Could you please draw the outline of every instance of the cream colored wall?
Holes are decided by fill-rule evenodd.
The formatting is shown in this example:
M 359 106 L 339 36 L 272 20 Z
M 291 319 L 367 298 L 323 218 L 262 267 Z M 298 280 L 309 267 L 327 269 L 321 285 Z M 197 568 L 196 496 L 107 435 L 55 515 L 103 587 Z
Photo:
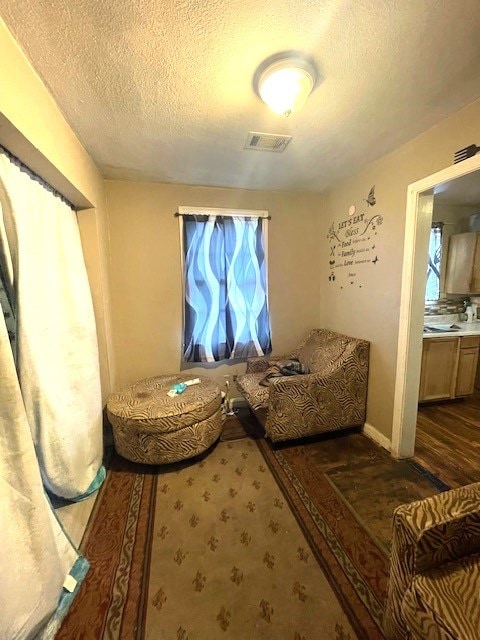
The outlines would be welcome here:
M 93 297 L 99 338 L 103 398 L 110 390 L 139 377 L 180 370 L 181 295 L 178 225 L 172 214 L 180 204 L 223 207 L 268 209 L 274 217 L 270 225 L 270 301 L 275 352 L 289 350 L 304 333 L 313 326 L 323 326 L 368 339 L 372 342 L 368 422 L 389 438 L 391 430 L 407 185 L 452 163 L 453 151 L 480 139 L 480 101 L 475 102 L 395 152 L 366 167 L 322 196 L 142 183 L 107 182 L 110 223 L 108 223 L 103 178 L 65 120 L 55 102 L 0 19 L 0 114 L 94 206 L 78 216 Z M 372 184 L 376 185 L 378 203 L 374 211 L 383 213 L 381 261 L 369 271 L 362 288 L 340 288 L 328 282 L 328 244 L 325 237 L 331 221 L 345 217 L 349 204 L 364 205 L 362 201 Z M 111 289 L 115 342 L 114 349 L 111 337 L 110 300 L 108 270 L 110 231 L 111 235 Z M 244 365 L 221 366 L 211 370 L 220 381 L 224 374 L 243 370 Z M 118 379 L 114 381 L 114 356 L 118 357 Z
M 452 223 L 453 233 L 459 233 L 469 231 L 470 220 L 470 216 L 480 211 L 480 205 L 462 205 L 436 202 L 435 197 L 434 196 L 433 209 L 433 220 L 439 222 Z
M 10 131 L 17 130 L 16 143 L 22 144 L 21 138 L 32 146 L 30 153 L 39 167 L 43 165 L 50 174 L 56 171 L 77 189 L 94 207 L 80 212 L 78 217 L 86 264 L 93 297 L 99 343 L 103 399 L 107 397 L 111 389 L 113 372 L 109 302 L 108 265 L 108 230 L 104 182 L 98 170 L 59 110 L 54 100 L 24 55 L 2 20 L 0 18 L 0 113 L 4 120 L 0 132 L 0 142 L 6 144 L 5 137 L 8 133 L 10 142 L 13 138 Z
M 319 196 L 299 195 L 273 192 L 187 186 L 167 184 L 107 181 L 107 192 L 110 226 L 112 306 L 118 386 L 149 376 L 179 371 L 181 363 L 182 295 L 179 224 L 173 214 L 183 205 L 210 207 L 268 210 L 272 217 L 269 227 L 269 293 L 273 348 L 277 354 L 291 350 L 307 331 L 318 326 L 318 299 L 320 294 L 318 285 L 319 251 L 318 223 L 321 203 Z M 243 364 L 197 367 L 188 371 L 192 376 L 207 372 L 223 385 L 224 375 L 245 372 Z
M 321 280 L 320 315 L 322 326 L 371 340 L 371 352 L 367 417 L 367 422 L 387 437 L 391 437 L 398 332 L 407 186 L 452 164 L 454 151 L 480 140 L 480 99 L 392 153 L 365 167 L 355 175 L 334 186 L 325 195 L 325 209 L 321 216 L 320 251 L 322 255 L 320 274 Z M 333 284 L 328 282 L 328 258 L 329 244 L 326 237 L 330 223 L 348 218 L 348 207 L 354 203 L 360 211 L 366 211 L 365 201 L 371 185 L 376 185 L 377 204 L 368 214 L 381 213 L 384 219 L 377 243 L 378 264 L 363 268 L 362 287 L 348 285 L 341 289 L 337 282 Z

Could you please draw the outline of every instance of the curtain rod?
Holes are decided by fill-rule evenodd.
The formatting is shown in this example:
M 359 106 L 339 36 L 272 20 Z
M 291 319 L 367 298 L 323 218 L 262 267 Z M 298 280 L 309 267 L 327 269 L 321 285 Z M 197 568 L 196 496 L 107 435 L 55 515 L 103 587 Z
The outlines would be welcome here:
M 173 214 L 175 218 L 176 217 L 191 215 L 196 216 L 194 215 L 203 216 L 213 215 L 217 217 L 229 217 L 252 218 L 256 218 L 270 220 L 272 219 L 270 215 L 266 216 L 259 215 L 239 214 L 233 214 L 227 215 L 229 214 L 201 213 L 184 213 L 176 212 Z

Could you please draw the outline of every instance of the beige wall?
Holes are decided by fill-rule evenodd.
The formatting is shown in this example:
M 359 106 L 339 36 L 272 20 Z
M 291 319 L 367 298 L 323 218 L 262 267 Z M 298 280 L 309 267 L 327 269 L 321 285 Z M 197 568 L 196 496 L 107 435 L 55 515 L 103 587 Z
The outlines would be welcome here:
M 321 217 L 321 290 L 320 305 L 322 326 L 371 340 L 371 356 L 367 421 L 385 436 L 391 437 L 398 332 L 407 186 L 452 164 L 454 152 L 480 139 L 480 99 L 392 153 L 365 167 L 354 176 L 336 185 L 326 193 L 325 209 Z M 375 265 L 366 265 L 358 271 L 354 285 L 346 284 L 342 290 L 338 280 L 333 284 L 328 282 L 328 260 L 329 244 L 326 237 L 330 224 L 348 218 L 348 207 L 354 203 L 360 212 L 381 213 L 384 219 L 382 227 L 378 232 L 376 250 L 380 261 Z M 377 205 L 368 211 L 364 201 L 372 185 L 376 185 Z
M 0 114 L 2 118 L 0 125 L 0 141 L 15 154 L 16 149 L 10 147 L 17 145 L 25 155 L 20 159 L 34 167 L 45 179 L 58 178 L 59 185 L 63 180 L 73 186 L 93 207 L 78 213 L 78 217 L 84 252 L 94 303 L 99 343 L 103 399 L 107 397 L 110 391 L 113 368 L 111 358 L 111 340 L 108 274 L 108 232 L 104 182 L 98 170 L 64 118 L 52 97 L 28 61 L 1 19 L 0 20 Z
M 269 295 L 274 353 L 281 353 L 292 349 L 308 330 L 318 325 L 318 297 L 319 241 L 317 228 L 321 204 L 320 197 L 275 192 L 199 187 L 166 184 L 107 181 L 107 192 L 110 226 L 112 304 L 118 386 L 145 377 L 179 371 L 181 362 L 182 296 L 179 226 L 175 213 L 181 205 L 269 210 L 272 217 L 269 227 Z M 246 366 L 241 364 L 191 369 L 192 376 L 207 371 L 223 385 L 223 375 L 244 372 Z
M 0 115 L 31 143 L 33 149 L 94 206 L 78 216 L 95 309 L 99 339 L 103 397 L 112 389 L 143 376 L 180 370 L 181 289 L 178 224 L 172 215 L 179 205 L 267 209 L 271 212 L 269 278 L 274 352 L 288 351 L 313 326 L 323 326 L 368 339 L 372 342 L 368 422 L 389 438 L 391 432 L 407 185 L 451 164 L 454 151 L 480 139 L 480 101 L 475 102 L 416 139 L 337 185 L 322 196 L 142 183 L 107 182 L 109 222 L 107 218 L 104 182 L 89 156 L 65 120 L 54 101 L 0 19 Z M 329 243 L 325 240 L 330 223 L 345 218 L 351 203 L 364 210 L 363 198 L 375 183 L 378 203 L 374 211 L 384 215 L 378 264 L 362 273 L 362 287 L 341 287 L 328 281 Z M 109 257 L 109 231 L 111 235 L 111 290 L 115 344 L 113 348 L 110 326 L 108 261 Z M 212 372 L 220 381 L 223 374 L 243 371 L 244 365 L 213 367 Z M 0 119 L 0 144 L 5 133 Z M 119 370 L 115 381 L 114 361 Z
M 464 205 L 445 203 L 438 203 L 434 196 L 433 207 L 433 220 L 439 222 L 453 223 L 451 225 L 454 233 L 459 233 L 468 231 L 470 227 L 470 217 L 480 211 L 480 205 Z

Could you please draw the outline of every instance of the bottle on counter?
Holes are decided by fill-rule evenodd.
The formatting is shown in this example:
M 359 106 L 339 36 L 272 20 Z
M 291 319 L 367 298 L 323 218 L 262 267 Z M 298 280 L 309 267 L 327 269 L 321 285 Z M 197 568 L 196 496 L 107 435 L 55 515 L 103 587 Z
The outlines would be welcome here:
M 471 297 L 470 300 L 471 300 L 473 316 L 473 322 L 477 322 L 479 319 L 480 299 L 480 298 L 476 297 Z
M 467 317 L 466 322 L 468 323 L 472 323 L 474 319 L 474 315 L 473 310 L 472 303 L 468 298 L 465 302 L 465 312 Z

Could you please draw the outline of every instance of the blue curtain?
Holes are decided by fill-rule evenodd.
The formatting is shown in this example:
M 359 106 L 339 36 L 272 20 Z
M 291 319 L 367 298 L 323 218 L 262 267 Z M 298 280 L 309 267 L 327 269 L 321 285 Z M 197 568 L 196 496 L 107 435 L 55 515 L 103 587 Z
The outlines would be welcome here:
M 183 358 L 187 362 L 211 362 L 226 359 L 237 359 L 265 355 L 271 351 L 270 325 L 267 296 L 265 250 L 261 218 L 184 215 L 183 220 L 184 237 L 185 289 L 184 338 Z
M 442 236 L 442 226 L 438 224 L 431 228 L 429 244 L 429 257 L 427 269 L 427 274 L 426 293 L 425 297 L 426 301 L 437 301 L 440 296 L 440 266 L 441 258 Z

